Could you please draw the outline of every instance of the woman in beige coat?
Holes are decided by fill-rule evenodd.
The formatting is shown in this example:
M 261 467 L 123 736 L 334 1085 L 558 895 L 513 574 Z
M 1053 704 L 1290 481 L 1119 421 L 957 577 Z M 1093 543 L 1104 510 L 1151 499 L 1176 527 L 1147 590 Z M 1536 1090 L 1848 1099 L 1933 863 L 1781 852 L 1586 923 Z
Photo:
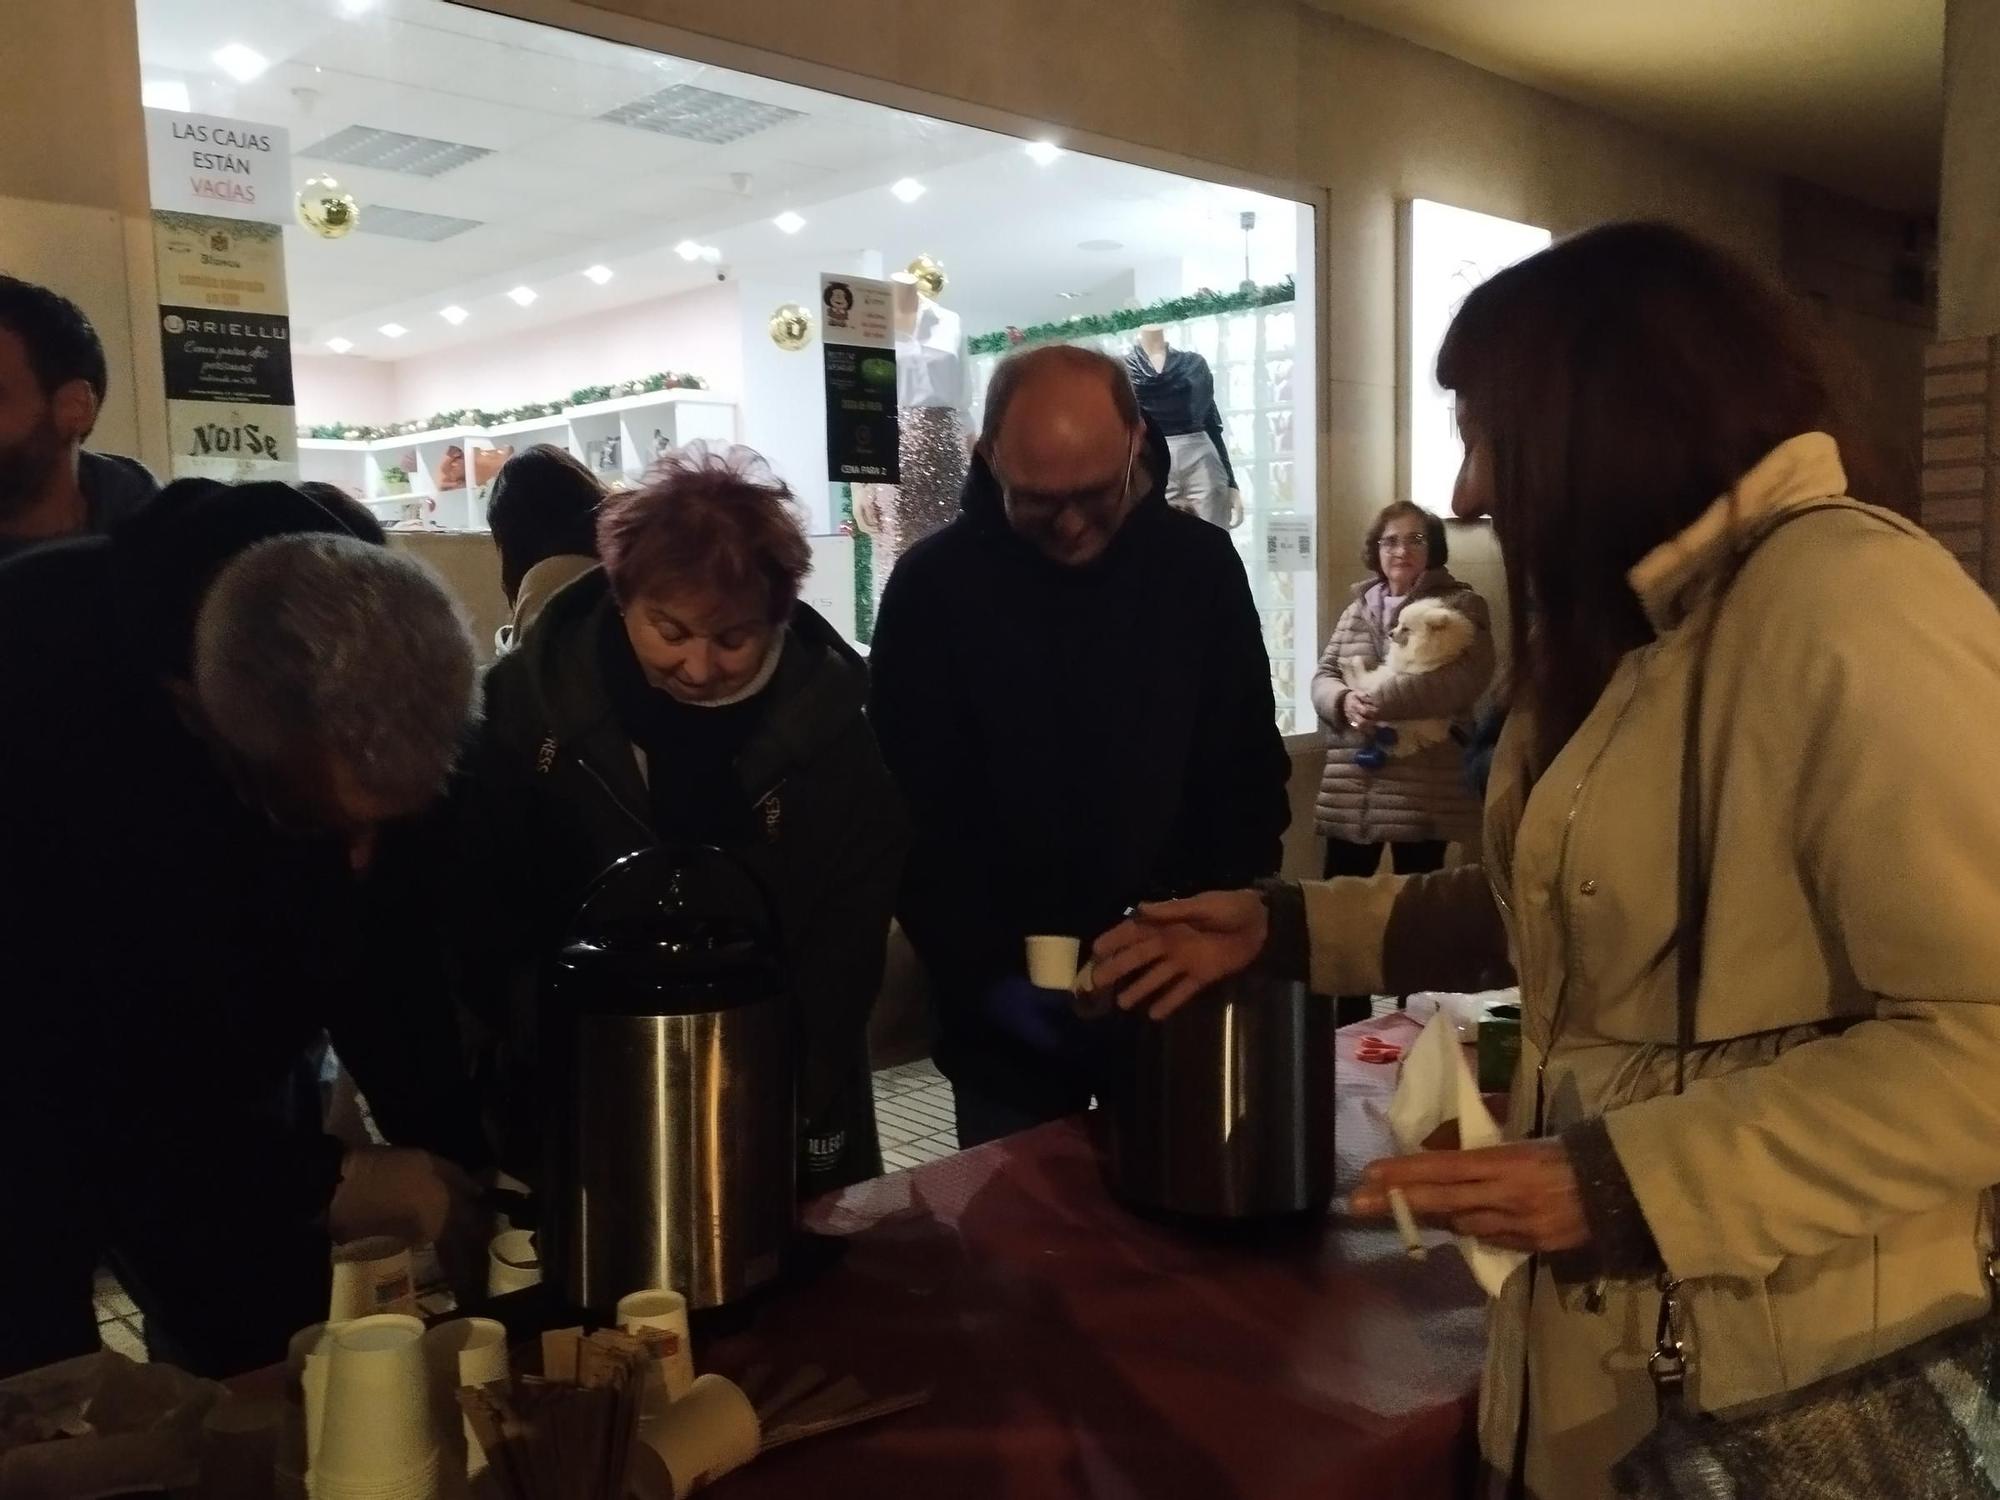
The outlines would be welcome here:
M 1812 336 L 1782 295 L 1721 253 L 1663 225 L 1614 225 L 1576 237 L 1497 275 L 1467 299 L 1439 359 L 1468 440 L 1456 509 L 1494 517 L 1515 597 L 1533 608 L 1515 628 L 1518 685 L 1487 798 L 1485 869 L 1215 894 L 1153 910 L 1100 940 L 1098 980 L 1158 1014 L 1251 962 L 1310 973 L 1317 991 L 1473 987 L 1507 956 L 1522 983 L 1525 1042 L 1506 1146 L 1375 1163 L 1350 1200 L 1356 1213 L 1382 1214 L 1392 1185 L 1429 1221 L 1536 1254 L 1495 1304 L 1480 1427 L 1488 1466 L 1542 1500 L 1610 1495 L 1610 1469 L 1657 1421 L 1651 1380 L 1661 1269 L 1681 1282 L 1690 1404 L 1713 1414 L 1795 1391 L 1980 1315 L 1989 1305 L 1983 1198 L 2000 1176 L 2000 811 L 1990 748 L 2000 736 L 2000 616 L 1949 555 L 1907 522 L 1849 499 L 1829 381 Z M 1677 1093 L 1676 892 L 1684 715 L 1699 670 L 1700 859 L 1710 887 L 1685 1091 Z M 1718 581 L 1761 538 L 1719 608 Z

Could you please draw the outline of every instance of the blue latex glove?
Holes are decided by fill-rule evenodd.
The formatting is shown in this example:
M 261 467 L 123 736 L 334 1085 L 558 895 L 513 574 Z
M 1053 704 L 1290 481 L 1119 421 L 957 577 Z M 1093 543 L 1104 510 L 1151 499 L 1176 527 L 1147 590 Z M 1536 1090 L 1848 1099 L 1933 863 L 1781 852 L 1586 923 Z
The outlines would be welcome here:
M 1037 1050 L 1049 1053 L 1067 1052 L 1078 1026 L 1068 990 L 1040 989 L 1020 974 L 993 981 L 981 998 L 985 1016 L 997 1029 Z

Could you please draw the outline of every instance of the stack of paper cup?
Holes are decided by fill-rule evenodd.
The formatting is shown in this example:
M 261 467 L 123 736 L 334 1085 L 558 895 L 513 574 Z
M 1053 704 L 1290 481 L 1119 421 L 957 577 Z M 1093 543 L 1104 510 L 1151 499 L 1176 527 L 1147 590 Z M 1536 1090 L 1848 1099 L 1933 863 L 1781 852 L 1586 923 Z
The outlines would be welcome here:
M 647 1381 L 646 1412 L 654 1412 L 684 1397 L 695 1383 L 688 1309 L 685 1297 L 671 1290 L 651 1289 L 628 1294 L 617 1303 L 616 1316 L 619 1329 L 646 1344 L 656 1361 Z
M 485 1318 L 460 1318 L 436 1325 L 424 1335 L 423 1346 L 428 1369 L 437 1430 L 444 1445 L 447 1464 L 470 1478 L 488 1468 L 486 1453 L 458 1402 L 458 1389 L 506 1380 L 510 1376 L 506 1328 L 496 1320 Z
M 656 1420 L 641 1423 L 633 1465 L 633 1489 L 645 1500 L 681 1500 L 754 1459 L 761 1448 L 761 1431 L 755 1410 L 742 1390 L 724 1377 L 710 1373 L 697 1379 L 686 1394 Z
M 328 1361 L 324 1419 L 311 1473 L 313 1500 L 439 1500 L 441 1464 L 422 1345 L 424 1327 L 418 1319 L 403 1315 L 376 1315 L 352 1321 L 335 1332 Z
M 415 1314 L 417 1310 L 410 1243 L 394 1236 L 377 1236 L 341 1244 L 333 1249 L 333 1275 L 329 1321 L 335 1323 L 381 1313 Z
M 488 1295 L 498 1296 L 536 1285 L 542 1280 L 541 1266 L 531 1230 L 510 1229 L 498 1235 L 489 1244 Z
M 318 1323 L 301 1330 L 292 1337 L 288 1347 L 288 1367 L 300 1386 L 304 1433 L 301 1475 L 309 1474 L 312 1456 L 317 1450 L 324 1418 L 327 1371 L 336 1324 Z

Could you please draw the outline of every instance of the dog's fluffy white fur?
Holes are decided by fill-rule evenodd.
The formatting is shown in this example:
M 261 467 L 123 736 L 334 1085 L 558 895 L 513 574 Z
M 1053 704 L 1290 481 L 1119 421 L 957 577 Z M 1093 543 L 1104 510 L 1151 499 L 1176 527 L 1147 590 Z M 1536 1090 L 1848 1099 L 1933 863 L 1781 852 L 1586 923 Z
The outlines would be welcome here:
M 1478 629 L 1468 616 L 1436 599 L 1418 599 L 1404 607 L 1391 634 L 1391 645 L 1385 661 L 1373 668 L 1367 668 L 1363 658 L 1349 657 L 1342 662 L 1342 678 L 1351 690 L 1369 694 L 1391 678 L 1426 674 L 1438 670 L 1459 658 L 1471 645 Z M 1396 743 L 1384 747 L 1391 756 L 1405 756 L 1445 741 L 1450 736 L 1450 719 L 1397 720 L 1386 725 L 1397 731 Z

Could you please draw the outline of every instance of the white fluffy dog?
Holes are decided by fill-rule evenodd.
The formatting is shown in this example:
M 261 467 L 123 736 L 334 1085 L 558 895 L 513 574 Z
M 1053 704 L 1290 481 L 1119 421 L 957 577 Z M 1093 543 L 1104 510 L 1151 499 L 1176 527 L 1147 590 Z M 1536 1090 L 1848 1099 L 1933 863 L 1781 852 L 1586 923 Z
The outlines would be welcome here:
M 1474 641 L 1477 628 L 1468 616 L 1436 599 L 1419 599 L 1404 607 L 1391 634 L 1391 645 L 1385 661 L 1373 668 L 1366 667 L 1363 658 L 1349 657 L 1342 662 L 1342 678 L 1350 689 L 1369 695 L 1391 678 L 1432 673 L 1458 659 Z M 1395 730 L 1394 738 L 1377 741 L 1389 756 L 1405 756 L 1445 741 L 1450 736 L 1450 718 L 1395 721 L 1381 727 Z

